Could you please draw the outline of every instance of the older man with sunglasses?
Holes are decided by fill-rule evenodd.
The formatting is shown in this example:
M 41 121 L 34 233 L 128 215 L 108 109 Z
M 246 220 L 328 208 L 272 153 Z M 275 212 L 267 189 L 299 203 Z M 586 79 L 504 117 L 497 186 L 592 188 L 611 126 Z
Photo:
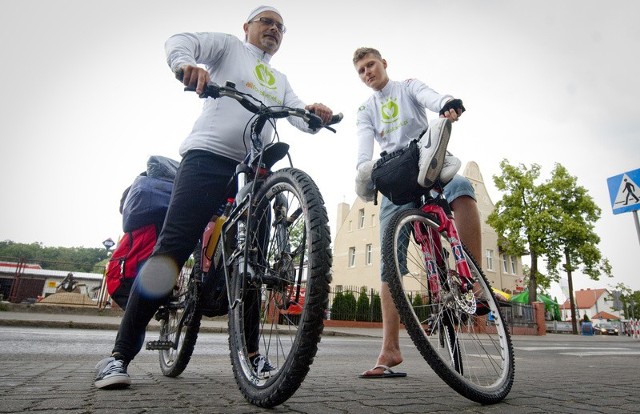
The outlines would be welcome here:
M 95 387 L 104 389 L 129 387 L 131 381 L 126 368 L 141 349 L 147 325 L 161 304 L 165 302 L 174 284 L 179 270 L 194 250 L 205 226 L 218 207 L 231 195 L 227 193 L 227 184 L 233 178 L 236 165 L 243 160 L 251 143 L 245 127 L 253 115 L 232 100 L 207 99 L 193 129 L 180 146 L 181 161 L 166 218 L 153 253 L 139 273 L 134 283 L 111 356 L 103 359 L 96 366 Z M 251 12 L 243 25 L 245 36 L 244 42 L 231 34 L 217 33 L 182 33 L 170 37 L 165 44 L 168 65 L 184 85 L 195 89 L 199 95 L 209 81 L 223 85 L 228 80 L 234 82 L 238 90 L 260 97 L 266 105 L 284 105 L 312 110 L 326 122 L 330 120 L 333 111 L 321 103 L 307 105 L 295 95 L 285 75 L 270 66 L 270 59 L 279 49 L 286 29 L 279 11 L 269 6 L 259 6 Z M 260 355 L 257 340 L 250 355 L 258 376 L 273 369 L 267 359 Z M 288 121 L 303 132 L 314 133 L 299 118 L 292 118 Z M 273 127 L 267 123 L 262 136 L 267 140 L 273 136 Z

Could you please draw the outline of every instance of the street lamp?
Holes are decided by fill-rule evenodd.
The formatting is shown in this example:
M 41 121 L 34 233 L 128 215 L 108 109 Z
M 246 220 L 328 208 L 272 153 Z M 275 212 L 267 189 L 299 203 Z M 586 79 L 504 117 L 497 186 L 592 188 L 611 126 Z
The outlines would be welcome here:
M 110 237 L 102 242 L 104 247 L 109 251 L 115 244 L 115 243 Z
M 107 293 L 106 286 L 106 265 L 103 271 L 103 279 L 101 284 L 98 298 L 98 302 L 99 308 L 103 308 L 106 304 L 105 301 Z M 107 258 L 108 260 L 108 255 L 111 248 L 116 244 L 111 238 L 108 238 L 102 242 L 103 246 L 107 249 Z

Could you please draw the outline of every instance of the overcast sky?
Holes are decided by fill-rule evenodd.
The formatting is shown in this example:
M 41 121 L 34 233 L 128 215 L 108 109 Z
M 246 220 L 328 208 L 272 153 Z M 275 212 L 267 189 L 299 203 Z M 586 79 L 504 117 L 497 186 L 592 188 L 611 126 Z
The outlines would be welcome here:
M 334 234 L 337 203 L 354 201 L 353 180 L 355 169 L 355 111 L 371 92 L 358 78 L 351 63 L 352 51 L 361 46 L 377 47 L 387 60 L 391 79 L 419 78 L 439 92 L 462 98 L 468 111 L 454 127 L 449 149 L 462 160 L 477 162 L 494 203 L 500 199 L 491 177 L 499 173 L 499 162 L 506 158 L 513 164 L 541 164 L 543 178 L 548 178 L 555 163 L 562 163 L 602 208 L 602 217 L 596 226 L 603 255 L 610 259 L 616 279 L 594 283 L 578 273 L 574 279 L 577 287 L 610 287 L 619 282 L 640 291 L 637 259 L 640 248 L 632 214 L 612 215 L 606 178 L 640 168 L 640 82 L 638 2 L 630 0 L 608 2 L 584 0 L 554 1 L 380 1 L 356 2 L 328 0 L 318 3 L 277 0 L 270 3 L 281 10 L 288 32 L 271 65 L 286 73 L 297 94 L 307 102 L 322 102 L 346 116 L 335 135 L 326 130 L 314 136 L 300 134 L 281 121 L 281 137 L 292 145 L 293 163 L 304 169 L 317 181 L 325 198 Z M 0 239 L 56 246 L 100 247 L 106 238 L 118 239 L 122 231 L 118 205 L 122 192 L 145 167 L 148 156 L 158 154 L 178 159 L 178 147 L 191 128 L 202 104 L 194 94 L 184 93 L 165 63 L 164 42 L 172 34 L 185 31 L 218 31 L 243 36 L 242 23 L 258 1 L 143 1 L 24 0 L 1 2 L 0 39 L 3 58 L 0 67 L 0 188 L 2 195 Z

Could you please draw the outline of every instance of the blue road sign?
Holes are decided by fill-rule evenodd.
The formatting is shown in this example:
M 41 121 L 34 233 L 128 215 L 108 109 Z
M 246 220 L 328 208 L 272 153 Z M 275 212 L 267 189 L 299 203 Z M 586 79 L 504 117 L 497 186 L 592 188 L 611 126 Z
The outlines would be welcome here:
M 638 210 L 640 209 L 640 169 L 636 169 L 607 179 L 613 213 L 616 214 Z

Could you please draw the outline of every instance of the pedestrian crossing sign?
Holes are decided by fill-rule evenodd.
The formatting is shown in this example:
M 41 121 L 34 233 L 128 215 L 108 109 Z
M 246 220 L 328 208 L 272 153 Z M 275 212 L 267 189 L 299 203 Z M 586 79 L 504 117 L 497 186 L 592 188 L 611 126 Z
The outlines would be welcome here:
M 636 169 L 607 179 L 613 213 L 616 214 L 638 210 L 640 209 L 640 169 Z

